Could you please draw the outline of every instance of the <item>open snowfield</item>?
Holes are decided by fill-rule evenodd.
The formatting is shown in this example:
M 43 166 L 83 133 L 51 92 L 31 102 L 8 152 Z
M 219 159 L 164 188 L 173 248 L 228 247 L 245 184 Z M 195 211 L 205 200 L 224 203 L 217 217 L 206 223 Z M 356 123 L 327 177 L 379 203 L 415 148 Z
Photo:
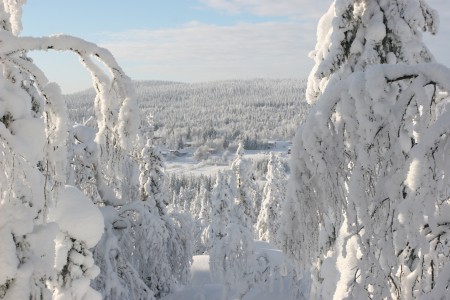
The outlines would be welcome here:
M 188 174 L 196 176 L 202 175 L 213 176 L 220 171 L 229 170 L 230 166 L 230 163 L 234 157 L 234 153 L 229 152 L 229 151 L 213 153 L 208 159 L 200 161 L 194 158 L 194 154 L 197 148 L 190 147 L 176 152 L 175 154 L 174 151 L 170 152 L 166 149 L 162 151 L 166 160 L 166 170 L 168 173 L 183 174 Z M 290 141 L 272 141 L 273 146 L 271 149 L 257 150 L 245 150 L 245 157 L 253 161 L 260 161 L 264 159 L 268 159 L 270 151 L 286 159 L 289 155 L 289 150 L 292 144 Z

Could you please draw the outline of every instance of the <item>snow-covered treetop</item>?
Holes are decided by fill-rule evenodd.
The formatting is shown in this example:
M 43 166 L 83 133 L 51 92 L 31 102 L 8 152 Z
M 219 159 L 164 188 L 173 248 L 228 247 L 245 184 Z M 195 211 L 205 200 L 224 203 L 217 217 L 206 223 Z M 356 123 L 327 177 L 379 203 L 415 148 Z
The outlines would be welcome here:
M 364 70 L 370 65 L 384 63 L 392 64 L 398 63 L 415 64 L 435 61 L 434 58 L 422 41 L 422 32 L 436 33 L 439 25 L 437 13 L 426 4 L 424 0 L 335 0 L 328 11 L 319 22 L 317 33 L 317 43 L 315 49 L 310 56 L 315 60 L 315 64 L 309 76 L 306 96 L 309 103 L 313 103 L 323 92 L 328 83 L 346 77 L 352 72 Z
M 22 14 L 22 7 L 26 2 L 26 0 L 2 0 L 3 8 L 2 12 L 8 14 L 1 17 L 0 19 L 9 20 L 3 24 L 5 30 L 11 31 L 14 35 L 18 35 L 21 32 L 22 28 L 21 18 Z

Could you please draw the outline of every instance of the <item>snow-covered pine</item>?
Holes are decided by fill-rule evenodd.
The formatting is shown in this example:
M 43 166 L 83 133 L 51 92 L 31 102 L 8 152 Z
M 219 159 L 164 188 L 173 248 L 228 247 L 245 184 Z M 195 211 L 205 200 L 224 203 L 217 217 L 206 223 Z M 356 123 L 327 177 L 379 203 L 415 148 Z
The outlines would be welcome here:
M 55 244 L 54 240 L 58 232 L 58 225 L 48 222 L 47 215 L 53 201 L 46 200 L 47 193 L 45 187 L 44 167 L 46 160 L 46 138 L 45 123 L 42 117 L 44 108 L 44 101 L 32 83 L 32 77 L 13 64 L 2 58 L 0 83 L 2 94 L 0 101 L 0 235 L 1 242 L 0 251 L 0 298 L 5 299 L 36 298 L 51 299 L 51 292 L 45 283 L 54 275 L 53 265 Z M 1 30 L 10 27 L 9 17 L 0 5 L 2 22 L 4 26 Z
M 92 287 L 101 292 L 103 299 L 122 299 L 126 300 L 145 299 L 149 300 L 154 299 L 154 293 L 143 280 L 140 273 L 135 269 L 126 253 L 122 249 L 119 239 L 120 235 L 117 233 L 129 226 L 126 220 L 121 219 L 116 209 L 111 206 L 106 206 L 100 209 L 105 221 L 105 231 L 101 239 L 93 252 L 93 256 L 96 263 L 100 268 L 100 273 L 93 282 Z
M 140 191 L 148 192 L 146 180 L 139 182 L 139 163 L 136 159 L 141 150 L 139 131 L 139 114 L 130 81 L 107 50 L 77 38 L 63 35 L 42 38 L 20 37 L 11 34 L 9 30 L 20 27 L 10 23 L 8 14 L 2 13 L 4 29 L 0 34 L 3 42 L 1 50 L 4 72 L 3 83 L 8 94 L 2 102 L 2 146 L 6 164 L 12 163 L 12 167 L 7 166 L 2 180 L 2 211 L 6 228 L 1 228 L 5 238 L 7 251 L 19 247 L 16 259 L 6 256 L 0 284 L 2 296 L 16 298 L 49 298 L 79 299 L 86 297 L 92 299 L 102 297 L 89 287 L 90 281 L 100 272 L 94 264 L 93 257 L 101 263 L 101 275 L 94 285 L 105 295 L 113 299 L 126 299 L 123 297 L 152 298 L 153 294 L 148 285 L 153 288 L 157 296 L 162 296 L 174 286 L 187 280 L 188 269 L 191 259 L 189 220 L 179 215 L 164 215 L 165 207 L 160 202 L 160 194 L 152 188 L 149 195 L 159 208 L 152 212 L 142 202 Z M 78 55 L 82 63 L 91 73 L 96 91 L 97 134 L 95 140 L 86 125 L 72 127 L 70 131 L 69 159 L 68 180 L 80 186 L 91 200 L 87 199 L 77 188 L 66 186 L 66 158 L 67 122 L 64 105 L 59 88 L 53 84 L 49 84 L 44 74 L 23 54 L 31 50 L 44 50 L 71 51 Z M 143 265 L 138 254 L 131 258 L 125 251 L 131 251 L 132 245 L 121 239 L 128 225 L 141 222 L 146 223 L 153 221 L 157 226 L 149 226 L 148 230 L 154 229 L 154 235 L 163 238 L 157 246 L 165 248 L 160 252 L 164 259 L 157 261 L 167 272 L 160 275 L 157 267 L 158 280 L 153 285 L 141 279 Z M 93 256 L 88 249 L 94 247 L 103 232 L 103 217 L 90 200 L 101 205 L 106 221 L 105 227 L 107 231 Z M 15 222 L 10 218 L 12 205 L 16 197 L 29 209 L 18 209 L 26 214 L 14 217 Z M 145 179 L 161 175 L 152 173 L 151 169 L 160 167 L 153 161 L 149 161 L 153 166 L 141 165 Z M 103 63 L 110 74 L 106 74 L 96 63 Z M 144 244 L 154 237 L 145 233 Z M 41 235 L 45 235 L 42 245 L 36 246 Z M 60 229 L 59 235 L 57 226 L 47 225 L 49 221 L 57 223 Z M 11 6 L 22 3 L 8 1 L 7 5 Z M 19 235 L 10 239 L 8 232 Z M 142 238 L 137 232 L 133 237 Z M 54 273 L 53 262 L 56 258 L 56 263 Z M 56 257 L 54 240 L 56 235 Z M 10 10 L 20 12 L 20 8 Z M 149 253 L 146 247 L 142 252 Z M 13 188 L 8 182 L 15 183 Z
M 104 231 L 104 220 L 102 215 L 98 209 L 78 188 L 71 186 L 66 186 L 59 192 L 59 197 L 54 208 L 50 210 L 49 216 L 49 220 L 53 221 L 59 225 L 60 231 L 55 240 L 56 246 L 56 251 L 54 266 L 57 273 L 55 277 L 49 284 L 53 291 L 53 298 L 58 300 L 87 298 L 92 299 L 101 299 L 101 294 L 90 287 L 90 283 L 100 272 L 99 267 L 95 265 L 92 253 L 89 249 L 93 248 L 101 238 Z
M 261 196 L 253 174 L 253 170 L 251 161 L 244 157 L 245 152 L 243 143 L 240 143 L 233 161 L 231 165 L 231 169 L 233 176 L 234 182 L 230 182 L 230 184 L 236 191 L 236 204 L 242 207 L 244 214 L 242 221 L 244 226 L 253 231 L 253 227 L 256 223 L 259 210 L 261 206 Z
M 353 72 L 365 70 L 369 66 L 375 64 L 398 63 L 414 64 L 432 62 L 434 58 L 422 41 L 422 31 L 427 31 L 435 35 L 439 24 L 437 13 L 427 5 L 425 0 L 334 0 L 328 11 L 320 20 L 317 32 L 317 43 L 314 51 L 310 54 L 315 63 L 308 79 L 306 97 L 309 104 L 314 103 L 323 92 L 328 84 L 347 77 Z
M 200 197 L 200 190 L 201 186 L 197 186 L 199 187 L 194 187 L 194 192 L 195 196 L 194 196 L 190 205 L 190 210 L 189 208 L 190 213 L 193 217 L 198 218 L 200 214 L 202 204 L 202 200 Z
M 283 208 L 283 249 L 295 258 L 303 270 L 312 272 L 311 296 L 315 298 L 356 299 L 368 298 L 389 299 L 441 298 L 448 294 L 449 266 L 449 221 L 448 156 L 448 134 L 450 126 L 448 113 L 450 70 L 438 64 L 428 63 L 409 66 L 402 64 L 382 64 L 367 66 L 363 70 L 329 84 L 317 100 L 304 125 L 299 130 L 295 138 L 291 164 L 291 175 L 287 199 Z M 398 5 L 406 15 L 417 16 L 427 7 L 423 1 L 361 1 L 368 10 L 374 6 Z M 414 47 L 401 46 L 403 57 L 418 57 Z M 422 52 L 425 60 L 432 56 Z M 420 61 L 404 61 L 413 64 Z
M 85 122 L 85 124 L 74 124 L 69 128 L 68 141 L 67 165 L 66 169 L 67 175 L 67 183 L 71 185 L 79 187 L 87 197 L 89 197 L 95 203 L 103 201 L 100 195 L 100 190 L 104 195 L 104 191 L 107 187 L 100 172 L 99 159 L 97 143 L 95 141 L 95 137 L 96 133 L 95 126 L 91 126 L 87 125 L 94 119 L 92 118 Z M 110 191 L 108 192 L 112 194 L 114 192 Z
M 26 55 L 27 50 L 39 50 L 52 48 L 52 38 L 34 39 L 16 36 L 20 31 L 21 7 L 25 1 L 2 1 L 0 11 L 2 27 L 0 33 L 3 42 L 0 48 L 2 64 L 2 75 L 1 124 L 2 170 L 0 211 L 2 222 L 1 229 L 4 243 L 0 272 L 0 297 L 7 299 L 61 299 L 84 298 L 99 299 L 101 295 L 89 287 L 90 281 L 99 273 L 89 250 L 98 242 L 103 231 L 103 219 L 97 208 L 75 187 L 65 186 L 65 171 L 67 128 L 66 108 L 59 87 L 53 83 L 49 83 L 43 72 L 36 67 Z
M 166 175 L 164 169 L 164 162 L 160 151 L 152 145 L 151 140 L 147 140 L 146 144 L 142 150 L 140 158 L 141 161 L 140 166 L 140 174 L 139 178 L 141 190 L 141 198 L 145 201 L 150 201 L 149 206 L 151 210 L 156 212 L 160 215 L 166 214 L 166 205 L 168 205 L 168 196 L 166 190 Z
M 264 197 L 261 209 L 259 213 L 256 229 L 259 239 L 273 243 L 275 245 L 279 245 L 279 239 L 278 236 L 282 233 L 279 231 L 281 224 L 281 215 L 282 211 L 281 207 L 285 198 L 287 181 L 285 169 L 280 158 L 271 151 L 267 169 L 266 182 L 263 192 Z
M 168 202 L 165 184 L 165 173 L 162 159 L 158 152 L 152 145 L 149 140 L 139 154 L 137 159 L 140 163 L 139 186 L 140 196 L 141 197 L 114 210 L 113 229 L 120 252 L 126 259 L 133 272 L 129 272 L 133 276 L 137 275 L 143 284 L 127 283 L 141 289 L 133 293 L 143 293 L 143 288 L 147 293 L 146 297 L 153 297 L 160 298 L 170 293 L 179 285 L 187 282 L 192 255 L 193 225 L 189 216 L 175 212 L 168 214 L 165 206 Z M 114 299 L 120 299 L 121 294 L 117 294 Z M 119 267 L 115 272 L 122 272 Z
M 210 267 L 212 274 L 220 279 L 224 279 L 225 277 L 227 263 L 226 262 L 227 258 L 226 253 L 226 238 L 229 233 L 228 231 L 231 220 L 231 215 L 233 203 L 232 193 L 230 187 L 228 186 L 227 179 L 222 172 L 218 172 L 216 182 L 213 188 L 211 197 L 212 207 L 211 223 L 207 231 L 208 236 L 207 239 L 207 246 L 210 257 Z
M 228 293 L 231 287 L 237 288 L 243 295 L 254 282 L 252 271 L 253 257 L 253 234 L 251 229 L 247 228 L 245 221 L 247 217 L 244 212 L 242 206 L 235 202 L 236 195 L 230 185 L 230 181 L 234 184 L 234 180 L 230 180 L 235 175 L 230 171 L 218 172 L 216 183 L 213 188 L 211 200 L 212 204 L 212 210 L 211 223 L 205 232 L 203 239 L 207 247 L 210 258 L 210 268 L 212 273 L 217 279 L 225 284 L 227 288 L 225 293 Z
M 93 258 L 100 268 L 100 274 L 93 282 L 93 287 L 101 293 L 103 298 L 112 299 L 123 299 L 127 300 L 140 299 L 152 299 L 154 295 L 151 289 L 143 281 L 140 273 L 136 270 L 119 241 L 120 233 L 127 228 L 133 217 L 126 219 L 118 214 L 120 207 L 113 206 L 108 199 L 115 199 L 116 195 L 106 184 L 100 165 L 99 147 L 95 139 L 96 133 L 95 124 L 91 124 L 93 119 L 89 119 L 83 124 L 74 124 L 69 132 L 68 173 L 68 183 L 78 186 L 91 201 L 100 205 L 104 221 L 105 232 L 93 252 Z M 146 167 L 143 162 L 140 167 Z M 131 159 L 128 163 L 132 163 Z
M 232 195 L 234 199 L 234 202 L 232 206 L 230 222 L 226 239 L 226 246 L 227 268 L 228 270 L 225 274 L 225 281 L 229 286 L 233 286 L 239 290 L 241 299 L 254 283 L 255 279 L 252 274 L 254 271 L 253 258 L 253 226 L 249 226 L 248 221 L 248 217 L 245 213 L 243 204 L 237 201 L 238 195 L 232 188 Z M 229 171 L 230 185 L 236 182 L 235 175 L 233 172 Z
M 125 75 L 111 54 L 106 50 L 84 40 L 70 36 L 60 35 L 40 38 L 24 37 L 15 37 L 7 32 L 0 32 L 3 39 L 13 39 L 12 43 L 4 47 L 7 54 L 19 51 L 44 50 L 70 51 L 75 53 L 79 56 L 82 63 L 91 73 L 97 96 L 95 101 L 96 105 L 97 130 L 96 141 L 100 148 L 98 152 L 101 167 L 99 171 L 107 185 L 98 185 L 101 196 L 104 202 L 117 205 L 122 204 L 130 199 L 136 198 L 136 190 L 138 186 L 138 179 L 132 176 L 135 171 L 128 169 L 134 164 L 129 162 L 130 159 L 126 153 L 139 146 L 139 116 L 136 101 L 133 95 L 130 79 Z M 43 73 L 27 60 L 19 58 L 11 57 L 11 61 L 16 64 L 22 69 L 32 73 L 40 89 L 44 91 Z M 106 66 L 111 76 L 107 75 L 97 64 L 97 60 Z
M 436 63 L 414 66 L 385 65 L 368 68 L 364 73 L 357 73 L 326 91 L 318 102 L 307 123 L 314 130 L 300 131 L 296 145 L 303 145 L 295 151 L 296 161 L 304 164 L 294 166 L 293 175 L 297 182 L 291 182 L 291 199 L 295 194 L 302 200 L 290 207 L 297 212 L 284 217 L 295 217 L 299 224 L 293 228 L 299 233 L 293 238 L 301 240 L 301 246 L 291 248 L 297 256 L 309 257 L 317 272 L 315 291 L 317 296 L 341 298 L 347 294 L 355 298 L 368 297 L 402 299 L 411 299 L 426 296 L 438 298 L 449 293 L 448 288 L 443 282 L 448 282 L 449 254 L 449 210 L 448 155 L 448 133 L 450 129 L 448 113 L 450 70 Z M 344 215 L 342 222 L 330 218 L 330 207 L 337 209 Z M 341 183 L 345 188 L 336 186 L 333 181 Z M 338 271 L 341 276 L 328 276 Z M 399 82 L 404 89 L 399 93 Z M 316 194 L 309 193 L 313 188 Z
M 199 214 L 199 219 L 203 221 L 206 225 L 207 224 L 211 221 L 211 193 L 206 186 L 202 183 L 200 187 L 199 194 L 197 198 L 197 199 L 201 204 L 201 208 Z
M 194 254 L 197 255 L 204 254 L 206 250 L 206 246 L 202 238 L 204 234 L 204 232 L 207 228 L 211 220 L 211 207 L 210 198 L 211 196 L 204 183 L 199 186 L 199 189 L 195 198 L 194 205 L 192 205 L 194 209 L 191 209 L 191 213 L 194 219 L 195 224 L 194 233 L 194 249 Z

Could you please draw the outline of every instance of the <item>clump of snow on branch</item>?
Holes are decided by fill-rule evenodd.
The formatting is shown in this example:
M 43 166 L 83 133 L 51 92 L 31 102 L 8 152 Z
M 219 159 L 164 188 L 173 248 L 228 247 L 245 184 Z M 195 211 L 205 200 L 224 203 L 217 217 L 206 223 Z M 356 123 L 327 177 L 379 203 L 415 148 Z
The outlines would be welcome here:
M 402 0 L 386 1 L 348 1 L 338 0 L 333 2 L 328 11 L 320 20 L 317 32 L 317 43 L 315 49 L 310 55 L 316 63 L 309 76 L 306 96 L 309 103 L 315 102 L 329 83 L 346 77 L 353 72 L 365 70 L 367 66 L 394 61 L 409 64 L 414 64 L 430 62 L 434 60 L 432 55 L 422 41 L 421 31 L 427 31 L 436 34 L 439 23 L 437 13 L 421 0 L 406 1 Z

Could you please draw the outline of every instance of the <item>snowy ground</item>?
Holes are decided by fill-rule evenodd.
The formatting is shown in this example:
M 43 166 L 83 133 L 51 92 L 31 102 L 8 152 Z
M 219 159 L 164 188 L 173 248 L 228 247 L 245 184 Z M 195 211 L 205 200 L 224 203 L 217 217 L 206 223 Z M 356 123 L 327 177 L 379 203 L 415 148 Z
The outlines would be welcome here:
M 206 160 L 199 161 L 194 158 L 194 153 L 198 148 L 186 148 L 176 152 L 165 149 L 162 151 L 166 160 L 166 170 L 168 173 L 183 174 L 191 174 L 195 176 L 204 175 L 215 175 L 218 171 L 229 170 L 230 161 L 234 158 L 234 152 L 220 152 L 214 153 Z M 266 150 L 246 150 L 244 155 L 248 158 L 255 161 L 264 159 L 269 157 L 270 151 L 285 157 L 289 156 L 288 152 L 292 144 L 290 141 L 273 141 L 273 148 Z
M 246 291 L 244 296 L 240 298 L 239 293 L 236 289 L 232 288 L 226 296 L 226 286 L 212 275 L 209 268 L 209 255 L 204 255 L 194 256 L 194 260 L 191 269 L 191 281 L 185 288 L 162 299 L 165 300 L 227 300 L 231 299 L 254 300 L 263 300 L 292 299 L 292 291 L 291 289 L 292 277 L 284 264 L 284 257 L 281 251 L 277 249 L 268 243 L 260 241 L 255 241 L 255 257 L 264 257 L 268 258 L 269 264 L 269 268 L 272 272 L 271 280 L 265 281 L 254 285 L 250 290 Z

